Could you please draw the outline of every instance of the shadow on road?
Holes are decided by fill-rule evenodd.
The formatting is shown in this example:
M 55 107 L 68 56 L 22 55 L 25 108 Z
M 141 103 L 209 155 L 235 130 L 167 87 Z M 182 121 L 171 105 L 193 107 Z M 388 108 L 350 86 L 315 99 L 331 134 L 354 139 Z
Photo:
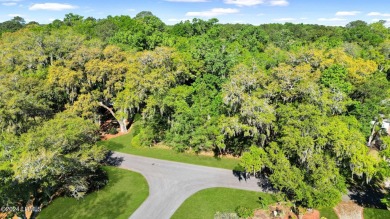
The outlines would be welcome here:
M 263 174 L 256 173 L 255 175 L 248 173 L 244 171 L 237 170 L 233 170 L 232 172 L 235 177 L 238 178 L 239 181 L 246 181 L 252 179 L 252 180 L 256 180 L 258 181 L 257 184 L 264 192 L 276 192 L 276 191 L 269 180 L 268 177 Z
M 237 170 L 233 170 L 232 172 L 235 177 L 238 178 L 239 181 L 242 181 L 244 178 L 246 182 L 247 178 L 246 173 L 245 173 L 242 171 Z
M 258 183 L 259 187 L 261 187 L 264 192 L 277 192 L 277 191 L 272 185 L 272 184 L 268 178 L 268 177 L 262 174 L 260 174 L 255 178 L 258 178 L 259 182 Z
M 118 166 L 123 162 L 124 158 L 122 157 L 115 157 L 113 156 L 113 152 L 111 151 L 109 151 L 105 156 L 104 160 L 102 162 L 103 164 L 111 166 Z

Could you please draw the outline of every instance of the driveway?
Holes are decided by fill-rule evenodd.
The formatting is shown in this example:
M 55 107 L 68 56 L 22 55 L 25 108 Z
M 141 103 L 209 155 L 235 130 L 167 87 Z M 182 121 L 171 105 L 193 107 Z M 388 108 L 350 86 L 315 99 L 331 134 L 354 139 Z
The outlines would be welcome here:
M 149 196 L 144 202 L 130 217 L 132 219 L 169 219 L 185 200 L 196 192 L 207 188 L 218 187 L 223 187 L 241 189 L 255 191 L 262 191 L 258 184 L 258 179 L 253 178 L 246 180 L 240 180 L 234 176 L 231 170 L 200 166 L 176 162 L 162 160 L 114 152 L 113 157 L 124 159 L 119 166 L 119 167 L 141 173 L 147 179 L 149 186 Z

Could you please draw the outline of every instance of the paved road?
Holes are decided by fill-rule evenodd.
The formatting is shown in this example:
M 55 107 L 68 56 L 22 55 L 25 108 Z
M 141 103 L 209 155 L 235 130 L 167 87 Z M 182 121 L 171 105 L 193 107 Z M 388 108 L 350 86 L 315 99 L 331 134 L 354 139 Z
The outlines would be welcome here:
M 111 157 L 118 158 L 124 158 L 119 167 L 141 173 L 147 179 L 149 186 L 149 196 L 139 208 L 131 215 L 130 219 L 169 219 L 186 199 L 198 191 L 204 189 L 214 187 L 224 187 L 241 189 L 255 191 L 262 191 L 258 184 L 258 179 L 253 178 L 239 181 L 230 170 L 221 169 L 181 163 L 150 158 L 115 152 Z

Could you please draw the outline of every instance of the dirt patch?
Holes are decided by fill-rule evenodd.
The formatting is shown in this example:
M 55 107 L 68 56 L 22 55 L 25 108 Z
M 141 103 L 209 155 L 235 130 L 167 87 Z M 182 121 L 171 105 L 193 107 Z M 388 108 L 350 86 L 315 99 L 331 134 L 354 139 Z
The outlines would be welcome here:
M 320 219 L 320 213 L 318 210 L 314 210 L 308 211 L 303 215 L 300 217 L 293 212 L 292 212 L 290 207 L 282 203 L 280 204 L 269 206 L 269 210 L 260 210 L 262 209 L 255 210 L 253 219 L 299 219 L 297 218 L 306 219 Z
M 303 215 L 302 219 L 320 219 L 320 212 L 316 210 L 312 210 L 312 211 L 307 213 L 304 215 Z
M 162 149 L 167 150 L 172 150 L 172 148 L 162 143 L 156 143 L 158 144 L 154 144 L 153 147 L 154 148 Z
M 118 137 L 127 133 L 120 133 L 120 132 L 116 134 L 102 133 L 101 132 L 101 137 L 100 135 L 101 140 L 108 140 L 112 138 Z
M 199 155 L 204 156 L 215 157 L 215 153 L 211 151 L 201 151 L 199 154 Z M 221 157 L 232 159 L 238 159 L 240 158 L 231 154 L 225 154 L 223 155 L 218 156 Z
M 212 151 L 201 151 L 198 153 L 197 153 L 191 148 L 185 151 L 184 152 L 184 153 L 189 154 L 204 156 L 211 157 L 215 157 L 215 153 Z M 238 159 L 240 158 L 231 154 L 222 154 L 224 155 L 220 155 L 217 157 L 221 158 Z M 171 149 L 170 146 L 169 148 Z
M 298 219 L 299 217 L 295 214 L 288 209 L 290 208 L 286 208 L 284 212 L 280 215 L 278 216 L 274 216 L 273 211 L 269 210 L 256 210 L 252 219 Z M 306 214 L 302 216 L 302 219 L 320 219 L 320 212 L 316 210 L 311 211 L 313 212 L 306 213 Z
M 298 218 L 294 213 L 287 211 L 289 212 L 284 212 L 283 214 L 278 216 L 274 216 L 272 212 L 269 210 L 256 210 L 252 219 L 291 219 L 296 219 Z M 311 219 L 313 218 L 309 218 L 307 219 Z
M 360 206 L 352 201 L 344 201 L 340 203 L 334 208 L 334 209 L 339 219 L 363 219 L 363 207 Z
M 268 210 L 256 210 L 254 213 L 254 215 L 252 219 L 269 219 L 270 217 Z
M 106 140 L 120 136 L 126 133 L 120 133 L 120 128 L 118 127 L 119 125 L 117 121 L 112 119 L 107 119 L 107 120 L 103 122 L 100 126 L 100 136 L 101 140 Z M 110 130 L 111 130 L 114 129 L 119 133 L 115 134 L 109 134 Z M 130 126 L 127 133 L 130 133 L 130 129 L 133 127 L 131 126 Z M 129 124 L 129 122 L 127 121 L 125 121 L 127 127 Z M 109 116 L 111 116 L 110 113 Z

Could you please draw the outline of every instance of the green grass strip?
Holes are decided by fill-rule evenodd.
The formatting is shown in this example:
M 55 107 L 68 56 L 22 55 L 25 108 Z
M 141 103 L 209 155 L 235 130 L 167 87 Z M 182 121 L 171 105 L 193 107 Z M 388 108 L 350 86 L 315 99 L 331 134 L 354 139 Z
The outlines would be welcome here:
M 82 199 L 78 200 L 68 197 L 61 197 L 56 199 L 38 215 L 38 219 L 51 219 L 55 218 L 78 219 L 82 218 L 85 219 L 127 219 L 143 202 L 148 197 L 149 191 L 148 185 L 144 177 L 140 174 L 126 170 L 114 167 L 104 167 L 108 174 L 109 180 L 108 184 L 102 189 L 87 195 Z

